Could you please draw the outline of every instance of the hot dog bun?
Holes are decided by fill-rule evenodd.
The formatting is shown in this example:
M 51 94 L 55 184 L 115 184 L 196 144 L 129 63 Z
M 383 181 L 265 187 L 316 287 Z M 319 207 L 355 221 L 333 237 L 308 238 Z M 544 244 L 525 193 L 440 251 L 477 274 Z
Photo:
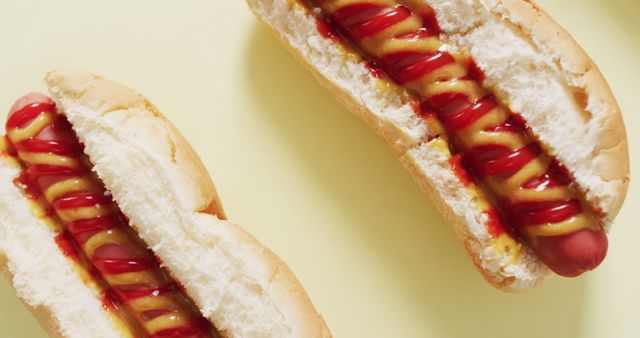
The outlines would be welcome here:
M 628 187 L 629 167 L 626 133 L 619 108 L 606 82 L 597 67 L 571 37 L 543 11 L 530 1 L 513 0 L 503 1 L 406 0 L 399 3 L 414 5 L 431 5 L 442 30 L 440 39 L 454 49 L 468 53 L 484 73 L 484 84 L 513 111 L 521 114 L 546 151 L 566 166 L 588 201 L 602 211 L 605 224 L 609 226 L 621 207 Z M 439 133 L 414 112 L 413 107 L 394 91 L 382 86 L 363 59 L 326 36 L 318 28 L 315 15 L 308 7 L 296 1 L 280 0 L 248 0 L 250 7 L 266 25 L 320 81 L 351 111 L 364 120 L 390 143 L 405 166 L 453 227 L 486 279 L 497 287 L 507 290 L 522 290 L 539 283 L 547 273 L 547 269 L 527 247 L 514 264 L 509 254 L 496 251 L 491 245 L 486 216 L 471 206 L 477 197 L 466 189 L 453 172 L 448 151 L 442 151 L 442 146 L 430 139 Z
M 66 114 L 93 164 L 93 168 L 140 236 L 181 284 L 203 314 L 226 337 L 331 337 L 328 329 L 295 276 L 283 262 L 248 233 L 226 220 L 215 189 L 200 159 L 178 131 L 143 97 L 130 89 L 92 74 L 73 70 L 59 70 L 47 74 L 46 82 L 59 111 Z M 109 321 L 97 295 L 86 287 L 77 273 L 72 270 L 43 222 L 31 214 L 27 200 L 12 182 L 21 170 L 3 161 L 0 165 L 0 233 L 0 251 L 6 259 L 6 268 L 19 295 L 52 335 L 64 337 L 119 337 L 123 334 Z

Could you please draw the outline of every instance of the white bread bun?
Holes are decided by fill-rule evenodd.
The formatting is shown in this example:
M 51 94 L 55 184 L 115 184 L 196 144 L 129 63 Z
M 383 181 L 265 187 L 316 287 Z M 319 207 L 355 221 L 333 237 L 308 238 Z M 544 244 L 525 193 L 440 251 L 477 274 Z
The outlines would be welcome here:
M 433 7 L 443 32 L 439 37 L 453 49 L 469 53 L 486 75 L 485 83 L 511 110 L 522 114 L 534 133 L 549 152 L 567 166 L 589 202 L 599 207 L 606 215 L 607 226 L 619 211 L 626 193 L 629 177 L 629 163 L 625 129 L 618 106 L 607 84 L 598 69 L 576 42 L 545 13 L 530 1 L 516 0 L 412 0 Z M 469 194 L 452 170 L 447 156 L 428 140 L 438 133 L 416 115 L 412 107 L 393 91 L 386 90 L 361 58 L 354 58 L 341 46 L 319 32 L 314 14 L 295 0 L 247 0 L 252 10 L 301 62 L 351 111 L 365 121 L 391 144 L 405 166 L 453 227 L 486 279 L 495 286 L 507 290 L 521 290 L 538 284 L 547 273 L 547 269 L 532 252 L 526 250 L 516 264 L 490 247 L 486 216 L 472 206 L 475 196 Z
M 0 266 L 12 283 L 14 288 L 21 299 L 52 337 L 93 337 L 100 338 L 123 337 L 113 326 L 102 306 L 101 301 L 93 291 L 85 286 L 80 275 L 76 273 L 54 240 L 55 235 L 41 219 L 34 217 L 28 200 L 12 182 L 20 175 L 20 168 L 5 162 L 6 157 L 0 160 Z
M 182 136 L 145 98 L 126 87 L 85 72 L 70 70 L 59 70 L 47 74 L 46 82 L 60 112 L 65 113 L 94 165 L 94 169 L 141 237 L 160 259 L 173 276 L 181 283 L 204 315 L 226 338 L 273 337 L 332 337 L 328 329 L 295 276 L 281 260 L 246 232 L 225 220 L 214 187 L 199 158 Z M 0 164 L 0 212 L 0 234 L 0 250 L 6 258 L 14 286 L 27 305 L 37 314 L 51 334 L 63 337 L 120 337 L 120 332 L 109 321 L 96 294 L 84 286 L 78 275 L 71 270 L 53 240 L 53 234 L 29 212 L 26 199 L 11 182 L 20 170 Z M 25 212 L 16 212 L 21 207 Z

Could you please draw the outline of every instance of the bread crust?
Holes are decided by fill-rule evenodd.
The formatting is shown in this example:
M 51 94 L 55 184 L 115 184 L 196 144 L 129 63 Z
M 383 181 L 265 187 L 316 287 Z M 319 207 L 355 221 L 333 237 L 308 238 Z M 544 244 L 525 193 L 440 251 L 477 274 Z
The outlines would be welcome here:
M 264 271 L 270 276 L 266 284 L 259 286 L 267 289 L 268 301 L 282 313 L 283 323 L 277 324 L 286 326 L 289 333 L 286 337 L 304 337 L 319 338 L 332 337 L 322 317 L 316 310 L 304 289 L 288 267 L 271 251 L 242 229 L 226 221 L 222 208 L 212 183 L 199 157 L 180 133 L 149 101 L 129 88 L 95 75 L 77 70 L 58 70 L 49 73 L 45 79 L 52 95 L 62 113 L 66 113 L 81 141 L 86 141 L 88 130 L 73 124 L 80 120 L 107 120 L 118 114 L 122 125 L 132 124 L 152 147 L 159 152 L 158 162 L 150 164 L 149 170 L 165 170 L 157 168 L 159 163 L 175 169 L 186 180 L 164 183 L 171 185 L 182 184 L 179 197 L 193 202 L 174 201 L 170 204 L 190 215 L 184 219 L 187 235 L 200 241 L 197 245 L 206 246 L 205 250 L 214 250 L 220 241 L 230 242 L 235 250 L 242 251 L 244 259 L 241 264 L 258 266 L 251 272 L 259 276 Z M 144 229 L 145 221 L 137 221 L 139 210 L 131 206 L 138 203 L 123 201 L 122 197 L 130 195 L 129 187 L 122 187 L 115 174 L 101 164 L 103 155 L 93 151 L 97 149 L 91 141 L 85 143 L 85 151 L 94 164 L 94 169 L 110 191 L 124 213 L 131 218 L 132 225 L 166 265 L 174 277 L 184 283 L 186 291 L 197 302 L 202 299 L 190 286 L 188 276 L 180 274 L 180 268 L 172 269 L 172 258 L 155 248 L 168 245 L 154 242 L 154 231 L 162 224 L 150 224 Z M 245 337 L 230 328 L 215 322 L 210 314 L 204 313 L 226 337 Z M 252 334 L 246 337 L 274 337 L 272 333 L 263 332 L 259 334 Z M 127 146 L 135 151 L 146 151 L 133 142 Z M 124 147 L 125 142 L 116 145 L 115 152 L 124 151 Z M 188 219 L 192 217 L 203 220 L 203 225 Z M 167 154 L 162 149 L 171 149 Z M 117 137 L 126 137 L 122 133 Z M 200 224 L 206 228 L 200 229 Z
M 463 216 L 453 211 L 452 207 L 435 187 L 434 179 L 425 171 L 415 159 L 407 155 L 410 150 L 415 149 L 428 140 L 429 131 L 426 127 L 421 137 L 411 138 L 407 143 L 402 128 L 387 128 L 388 122 L 381 118 L 384 107 L 375 107 L 343 82 L 354 81 L 342 75 L 331 73 L 323 57 L 315 58 L 323 64 L 315 65 L 309 56 L 319 51 L 307 49 L 319 48 L 313 45 L 318 32 L 292 31 L 301 13 L 307 9 L 289 2 L 288 15 L 283 15 L 282 0 L 247 0 L 251 9 L 256 15 L 282 44 L 350 111 L 361 118 L 388 141 L 423 191 L 429 195 L 445 218 L 453 227 L 478 269 L 491 284 L 500 289 L 511 291 L 523 290 L 540 283 L 546 272 L 544 265 L 532 253 L 527 253 L 523 264 L 517 264 L 529 272 L 514 275 L 493 271 L 487 266 L 487 260 L 482 251 L 483 239 L 471 233 L 471 226 Z M 547 45 L 557 51 L 560 65 L 566 63 L 561 69 L 567 69 L 567 76 L 573 76 L 573 81 L 583 85 L 586 95 L 591 95 L 608 107 L 608 115 L 601 133 L 607 136 L 596 147 L 593 158 L 597 157 L 604 165 L 598 167 L 595 173 L 604 180 L 618 180 L 622 182 L 617 191 L 614 199 L 600 203 L 597 194 L 587 195 L 596 204 L 605 204 L 604 210 L 612 220 L 619 210 L 627 190 L 629 170 L 626 135 L 619 108 L 605 80 L 593 62 L 571 37 L 546 14 L 530 1 L 516 0 L 498 1 L 495 7 L 495 14 L 517 23 L 523 32 Z M 341 67 L 351 69 L 358 62 L 347 56 L 339 60 L 330 59 Z M 365 95 L 371 97 L 381 97 L 386 94 L 374 87 Z M 514 12 L 525 18 L 518 20 L 512 17 Z M 309 20 L 314 20 L 312 14 L 307 14 Z M 332 54 L 326 52 L 326 57 L 332 58 Z M 315 29 L 315 25 L 307 24 L 311 29 Z
M 565 30 L 545 11 L 533 1 L 527 0 L 500 0 L 500 6 L 496 7 L 495 12 L 506 18 L 520 29 L 526 35 L 530 37 L 531 42 L 539 46 L 546 51 L 554 53 L 560 68 L 574 83 L 579 84 L 587 96 L 608 108 L 607 117 L 601 126 L 599 142 L 595 147 L 591 161 L 596 161 L 602 165 L 593 167 L 594 174 L 606 181 L 622 181 L 614 198 L 607 203 L 605 210 L 608 220 L 613 220 L 619 212 L 622 206 L 628 190 L 630 170 L 627 135 L 621 111 L 610 87 L 597 65 L 571 35 Z M 601 204 L 596 194 L 594 203 L 597 205 Z
M 289 267 L 276 255 L 250 234 L 240 227 L 232 223 L 224 223 L 227 228 L 235 235 L 235 240 L 251 247 L 258 252 L 263 264 L 268 267 L 274 272 L 269 285 L 277 296 L 277 301 L 282 302 L 285 306 L 291 317 L 295 318 L 296 325 L 293 330 L 292 337 L 330 338 L 331 334 L 322 317 L 315 309 L 306 292 Z
M 93 107 L 102 115 L 121 110 L 139 110 L 148 113 L 147 117 L 159 119 L 164 122 L 166 138 L 171 144 L 173 160 L 177 166 L 184 175 L 193 179 L 194 183 L 191 197 L 197 202 L 198 210 L 212 214 L 222 219 L 227 219 L 214 185 L 205 167 L 200 158 L 183 136 L 152 103 L 135 91 L 96 75 L 85 72 L 73 70 L 56 70 L 46 74 L 45 81 L 49 87 L 55 90 L 55 95 L 77 102 L 80 106 Z
M 40 325 L 48 334 L 51 338 L 66 338 L 62 333 L 62 329 L 60 323 L 56 320 L 55 315 L 51 308 L 44 306 L 33 307 L 21 298 L 19 298 L 22 303 L 26 308 L 36 319 Z M 8 266 L 8 259 L 4 253 L 0 251 L 0 270 L 6 279 L 6 280 L 10 282 L 12 289 L 17 292 L 12 282 L 14 277 Z

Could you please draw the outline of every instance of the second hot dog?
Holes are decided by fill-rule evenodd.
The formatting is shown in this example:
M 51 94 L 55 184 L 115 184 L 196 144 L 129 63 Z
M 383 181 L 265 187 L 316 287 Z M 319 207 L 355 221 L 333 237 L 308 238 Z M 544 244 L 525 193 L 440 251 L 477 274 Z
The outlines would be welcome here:
M 605 227 L 615 215 L 625 194 L 628 178 L 628 162 L 624 129 L 615 100 L 607 90 L 594 92 L 594 88 L 603 88 L 600 78 L 579 87 L 554 88 L 555 77 L 549 77 L 549 87 L 541 90 L 560 97 L 566 94 L 579 120 L 587 114 L 601 114 L 608 127 L 599 129 L 595 121 L 584 128 L 603 134 L 594 147 L 606 151 L 579 155 L 619 161 L 621 170 L 604 172 L 587 158 L 580 163 L 570 157 L 571 150 L 555 151 L 559 142 L 537 134 L 538 130 L 561 129 L 562 125 L 549 127 L 553 122 L 528 119 L 537 108 L 531 105 L 515 114 L 513 101 L 523 101 L 511 93 L 496 90 L 499 74 L 489 64 L 492 54 L 505 55 L 500 49 L 490 44 L 480 45 L 469 36 L 482 29 L 466 32 L 461 13 L 476 11 L 478 15 L 470 17 L 483 29 L 494 29 L 515 44 L 528 38 L 499 30 L 506 25 L 501 19 L 494 20 L 493 13 L 506 10 L 482 4 L 475 6 L 449 1 L 399 0 L 300 0 L 290 7 L 282 7 L 279 0 L 249 0 L 251 7 L 338 97 L 369 122 L 400 151 L 403 161 L 455 227 L 485 277 L 498 286 L 509 289 L 518 289 L 538 283 L 543 274 L 537 259 L 562 276 L 577 276 L 598 266 L 605 257 L 608 245 Z M 551 21 L 537 8 L 526 8 L 531 2 L 508 1 L 504 8 L 518 7 L 521 12 L 529 10 L 543 20 Z M 597 111 L 584 102 L 588 94 L 610 103 Z M 544 49 L 579 48 L 565 38 Z M 618 129 L 616 148 L 609 147 L 612 136 L 604 134 L 608 128 Z M 548 116 L 564 114 L 568 108 L 558 103 L 556 111 L 544 111 Z M 537 76 L 534 63 L 523 75 Z M 603 188 L 597 180 L 608 180 L 613 188 Z M 517 243 L 522 240 L 527 244 L 524 251 Z M 456 178 L 463 187 L 452 188 Z M 568 77 L 557 69 L 556 77 Z M 522 94 L 533 95 L 523 89 Z

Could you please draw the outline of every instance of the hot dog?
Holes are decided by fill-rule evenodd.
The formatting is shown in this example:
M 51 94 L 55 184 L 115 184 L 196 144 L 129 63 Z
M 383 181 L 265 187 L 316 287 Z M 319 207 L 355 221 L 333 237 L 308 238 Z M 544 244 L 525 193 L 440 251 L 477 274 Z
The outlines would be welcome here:
M 618 106 L 598 69 L 570 37 L 541 10 L 529 1 L 373 0 L 248 0 L 252 10 L 313 72 L 349 108 L 368 122 L 394 146 L 405 165 L 454 227 L 483 275 L 495 286 L 509 290 L 520 290 L 539 283 L 549 269 L 562 276 L 575 277 L 597 267 L 605 257 L 608 245 L 606 232 L 622 204 L 627 189 L 629 172 L 626 135 Z
M 178 133 L 149 102 L 129 89 L 91 74 L 78 71 L 63 70 L 50 73 L 46 78 L 54 100 L 43 94 L 30 94 L 17 101 L 10 111 L 2 144 L 1 189 L 4 197 L 0 204 L 2 209 L 0 251 L 6 257 L 7 269 L 18 292 L 53 335 L 68 337 L 331 337 L 330 333 L 298 282 L 285 265 L 252 237 L 227 222 L 214 189 L 197 157 Z M 137 177 L 133 187 L 118 178 L 122 173 Z M 33 246 L 40 246 L 46 255 L 29 252 Z M 144 161 L 146 167 L 135 167 L 136 161 Z M 151 202 L 149 206 L 141 206 L 140 200 Z M 173 204 L 164 204 L 171 198 L 175 199 Z M 195 191 L 196 183 L 204 188 Z

